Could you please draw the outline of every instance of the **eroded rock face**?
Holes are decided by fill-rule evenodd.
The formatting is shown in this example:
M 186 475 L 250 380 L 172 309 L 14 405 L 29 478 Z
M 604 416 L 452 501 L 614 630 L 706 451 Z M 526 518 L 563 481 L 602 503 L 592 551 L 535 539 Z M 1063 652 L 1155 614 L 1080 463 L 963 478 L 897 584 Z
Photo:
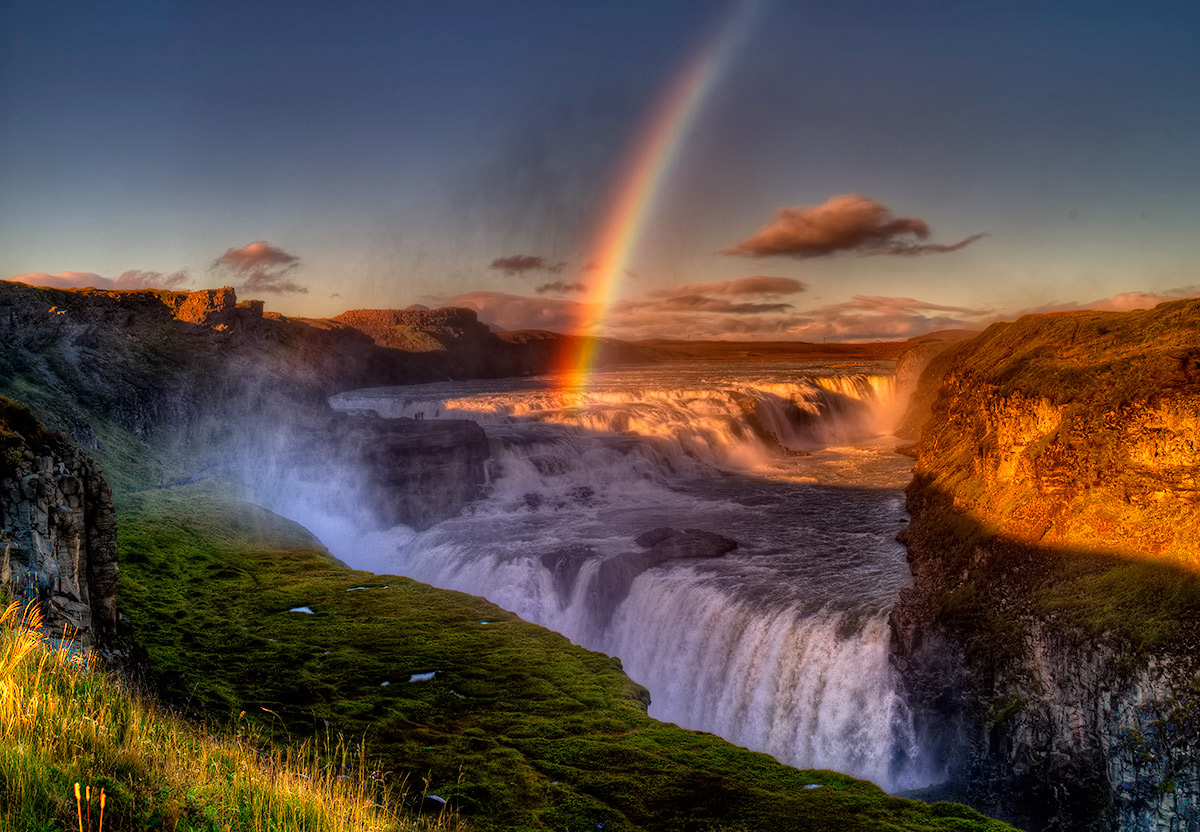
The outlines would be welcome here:
M 238 304 L 235 291 L 231 286 L 215 289 L 199 290 L 173 296 L 175 306 L 174 315 L 178 320 L 208 326 L 217 326 L 228 323 L 235 317 Z
M 1036 316 L 992 329 L 931 361 L 913 403 L 927 410 L 907 502 L 913 519 L 905 535 L 914 581 L 892 613 L 893 656 L 926 746 L 945 764 L 959 797 L 1030 830 L 1200 830 L 1200 605 L 1197 594 L 1200 452 L 1199 302 L 1182 300 L 1147 312 Z M 1149 589 L 1127 590 L 1125 578 L 1146 581 Z
M 373 528 L 389 528 L 399 524 L 422 530 L 459 514 L 468 503 L 478 498 L 486 480 L 485 465 L 490 456 L 489 442 L 481 426 L 469 420 L 439 420 L 387 419 L 341 413 L 313 419 L 286 439 L 278 460 L 283 480 L 268 483 L 270 487 L 312 487 L 325 492 L 342 489 L 351 493 Z
M 116 525 L 109 488 L 96 465 L 84 453 L 60 441 L 48 446 L 8 445 L 5 464 L 0 474 L 0 576 L 17 599 L 40 600 L 46 629 L 50 637 L 61 637 L 65 626 L 86 646 L 97 646 L 113 633 L 116 625 L 117 555 Z

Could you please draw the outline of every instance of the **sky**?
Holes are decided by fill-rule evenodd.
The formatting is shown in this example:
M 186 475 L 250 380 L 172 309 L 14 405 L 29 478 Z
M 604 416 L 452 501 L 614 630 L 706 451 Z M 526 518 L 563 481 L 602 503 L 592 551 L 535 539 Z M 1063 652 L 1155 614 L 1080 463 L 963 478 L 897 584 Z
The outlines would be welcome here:
M 592 331 L 623 337 L 874 340 L 1008 319 L 1028 310 L 1139 307 L 1200 291 L 1200 6 L 1191 2 L 800 2 L 796 0 L 645 0 L 641 2 L 250 2 L 0 0 L 0 277 L 48 285 L 192 289 L 230 284 L 287 315 L 328 316 L 350 308 L 467 305 L 496 327 Z

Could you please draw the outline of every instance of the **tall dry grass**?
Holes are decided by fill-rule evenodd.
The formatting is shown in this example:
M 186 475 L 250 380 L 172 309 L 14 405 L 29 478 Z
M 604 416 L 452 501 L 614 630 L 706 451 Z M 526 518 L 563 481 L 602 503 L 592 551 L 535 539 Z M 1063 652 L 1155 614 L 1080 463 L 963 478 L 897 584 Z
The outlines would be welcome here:
M 145 703 L 68 641 L 57 647 L 44 636 L 38 606 L 10 603 L 0 615 L 0 828 L 14 832 L 45 832 L 78 828 L 97 832 L 100 788 L 106 790 L 105 832 L 140 832 L 151 829 L 215 832 L 323 832 L 327 830 L 461 830 L 465 825 L 453 810 L 434 816 L 414 813 L 409 804 L 424 797 L 369 764 L 364 745 L 352 746 L 334 738 L 275 746 L 251 729 L 215 732 L 199 728 Z M 78 782 L 96 798 L 77 806 L 73 790 Z

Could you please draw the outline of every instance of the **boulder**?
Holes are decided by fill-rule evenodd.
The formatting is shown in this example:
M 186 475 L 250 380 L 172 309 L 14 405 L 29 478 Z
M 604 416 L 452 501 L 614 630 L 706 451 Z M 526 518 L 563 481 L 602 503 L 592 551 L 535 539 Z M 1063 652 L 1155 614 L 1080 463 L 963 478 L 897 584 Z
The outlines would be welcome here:
M 635 539 L 635 543 L 647 550 L 656 565 L 667 560 L 683 558 L 713 558 L 720 557 L 737 548 L 739 544 L 734 540 L 719 534 L 698 529 L 679 530 L 667 527 L 660 527 L 641 533 Z

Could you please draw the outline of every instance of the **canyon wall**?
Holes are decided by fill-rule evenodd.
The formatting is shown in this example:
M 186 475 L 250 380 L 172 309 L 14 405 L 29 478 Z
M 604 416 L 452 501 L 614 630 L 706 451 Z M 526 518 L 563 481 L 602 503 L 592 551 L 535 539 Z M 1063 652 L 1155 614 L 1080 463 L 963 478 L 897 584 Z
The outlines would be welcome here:
M 239 302 L 233 288 L 181 292 L 161 291 L 56 290 L 0 281 L 0 390 L 28 402 L 82 445 L 97 448 L 96 417 L 109 421 L 143 439 L 163 425 L 173 431 L 215 429 L 206 420 L 214 416 L 225 426 L 242 418 L 262 415 L 272 425 L 286 412 L 302 405 L 322 407 L 327 396 L 348 389 L 464 378 L 537 374 L 551 371 L 575 340 L 550 333 L 492 333 L 470 309 L 399 310 L 354 310 L 330 319 L 292 319 L 264 311 L 262 301 Z M 605 353 L 607 364 L 649 360 L 648 356 L 629 344 Z
M 443 419 L 433 420 L 389 419 L 340 413 L 325 419 L 315 420 L 285 439 L 285 446 L 278 455 L 281 466 L 278 479 L 260 477 L 267 490 L 283 488 L 314 493 L 338 491 L 345 495 L 339 513 L 362 516 L 365 530 L 390 528 L 399 524 L 422 530 L 460 514 L 467 504 L 479 497 L 486 480 L 486 464 L 490 456 L 489 442 L 482 428 L 474 421 Z M 270 493 L 261 494 L 264 504 L 272 504 Z
M 325 398 L 345 389 L 442 379 L 455 367 L 458 374 L 484 373 L 505 347 L 470 310 L 413 310 L 395 314 L 355 312 L 340 320 L 294 320 L 264 312 L 261 301 L 239 302 L 231 287 L 193 292 L 53 290 L 0 281 L 0 391 L 31 407 L 37 417 L 10 402 L 5 405 L 14 427 L 0 431 L 0 548 L 4 578 L 19 596 L 41 598 L 52 633 L 68 624 L 92 644 L 103 640 L 116 623 L 116 531 L 109 487 L 92 457 L 102 459 L 118 493 L 176 485 L 213 475 L 240 481 L 250 492 L 308 476 L 318 491 L 342 486 L 353 489 L 368 523 L 379 528 L 402 523 L 422 528 L 459 513 L 481 488 L 489 446 L 476 424 L 364 418 L 332 413 Z M 295 469 L 290 479 L 263 480 L 263 472 L 288 465 Z M 413 340 L 401 344 L 395 327 L 401 327 Z M 507 357 L 508 366 L 520 366 L 521 356 Z M 42 430 L 37 419 L 64 434 Z
M 233 288 L 182 292 L 160 291 L 55 290 L 0 281 L 0 390 L 30 406 L 44 422 L 104 459 L 116 490 L 168 484 L 215 473 L 254 469 L 279 462 L 264 457 L 282 453 L 302 467 L 339 466 L 343 476 L 359 473 L 378 523 L 403 522 L 424 526 L 457 513 L 482 485 L 486 442 L 477 426 L 417 424 L 410 420 L 342 420 L 332 425 L 327 396 L 350 389 L 462 378 L 544 373 L 554 368 L 563 352 L 578 349 L 577 340 L 551 333 L 508 333 L 499 338 L 468 309 L 354 310 L 330 319 L 291 319 L 264 311 L 262 301 L 239 302 Z M 613 342 L 600 358 L 609 363 L 648 360 L 637 348 Z M 343 440 L 311 442 L 315 434 L 346 431 Z M 333 457 L 303 459 L 316 448 L 330 445 Z M 141 441 L 155 446 L 154 462 L 145 462 Z
M 915 581 L 893 612 L 894 656 L 927 745 L 947 768 L 949 793 L 1030 830 L 1200 830 L 1200 497 L 1200 301 L 1188 300 L 1130 313 L 1059 313 L 999 324 L 929 360 L 906 420 L 920 436 L 908 502 L 912 520 L 905 536 Z
M 39 601 L 47 635 L 54 639 L 65 637 L 89 647 L 98 647 L 113 634 L 117 621 L 115 601 L 118 575 L 116 525 L 110 491 L 96 463 L 58 435 L 42 430 L 30 412 L 7 399 L 0 398 L 0 582 L 16 601 Z

